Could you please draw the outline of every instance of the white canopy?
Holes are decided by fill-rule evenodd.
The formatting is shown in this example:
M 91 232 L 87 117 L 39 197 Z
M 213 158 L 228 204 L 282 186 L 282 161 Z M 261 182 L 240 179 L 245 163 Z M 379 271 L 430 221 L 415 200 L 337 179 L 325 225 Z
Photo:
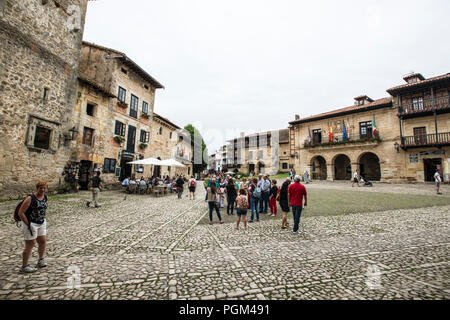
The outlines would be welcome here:
M 169 159 L 161 161 L 158 165 L 174 167 L 186 167 L 183 164 L 173 159 Z
M 161 165 L 162 161 L 158 159 L 154 158 L 147 158 L 145 159 L 138 160 L 136 161 L 126 163 L 128 164 L 145 165 Z

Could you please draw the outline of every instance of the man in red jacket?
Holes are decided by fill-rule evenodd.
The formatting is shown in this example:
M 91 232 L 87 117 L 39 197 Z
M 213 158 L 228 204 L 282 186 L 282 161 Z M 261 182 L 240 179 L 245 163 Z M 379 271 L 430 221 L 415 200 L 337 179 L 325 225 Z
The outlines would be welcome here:
M 301 212 L 303 208 L 307 206 L 307 194 L 305 186 L 300 183 L 301 178 L 297 174 L 294 179 L 294 183 L 289 186 L 288 191 L 288 201 L 292 208 L 293 214 L 294 219 L 293 234 L 298 234 Z M 304 199 L 304 205 L 303 202 L 303 197 Z

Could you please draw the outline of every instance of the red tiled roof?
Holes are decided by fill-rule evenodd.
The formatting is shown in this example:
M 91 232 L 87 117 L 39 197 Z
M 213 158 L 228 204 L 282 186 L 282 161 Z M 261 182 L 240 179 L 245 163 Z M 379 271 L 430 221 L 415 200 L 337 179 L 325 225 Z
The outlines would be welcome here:
M 391 96 L 386 98 L 378 99 L 370 103 L 362 105 L 355 105 L 343 108 L 338 109 L 323 113 L 289 122 L 291 124 L 295 124 L 312 121 L 317 119 L 318 120 L 324 118 L 330 118 L 339 115 L 343 113 L 350 113 L 363 112 L 371 109 L 374 107 L 387 105 L 393 102 Z
M 156 117 L 172 126 L 176 128 L 177 129 L 182 129 L 176 125 L 172 122 L 166 118 L 162 117 L 162 116 L 154 112 L 153 113 L 154 117 Z
M 408 83 L 394 87 L 391 88 L 387 90 L 386 91 L 391 94 L 397 90 L 411 87 L 418 86 L 425 84 L 431 83 L 437 81 L 446 79 L 450 79 L 450 73 L 448 73 L 446 74 L 430 78 L 417 82 L 412 83 Z

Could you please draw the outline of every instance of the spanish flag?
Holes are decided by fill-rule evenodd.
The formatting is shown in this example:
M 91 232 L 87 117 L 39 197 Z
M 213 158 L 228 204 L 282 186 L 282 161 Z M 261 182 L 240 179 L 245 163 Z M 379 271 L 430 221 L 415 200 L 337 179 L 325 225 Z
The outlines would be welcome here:
M 330 126 L 329 131 L 329 142 L 333 142 L 333 137 L 332 126 Z

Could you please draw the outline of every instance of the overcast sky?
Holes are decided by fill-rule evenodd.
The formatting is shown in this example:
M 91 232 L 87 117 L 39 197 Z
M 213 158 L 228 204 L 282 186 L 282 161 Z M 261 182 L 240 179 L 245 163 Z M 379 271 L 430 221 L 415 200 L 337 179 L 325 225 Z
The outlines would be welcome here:
M 413 1 L 376 1 L 222 0 L 99 0 L 89 3 L 84 35 L 85 40 L 124 52 L 166 87 L 156 92 L 155 111 L 182 127 L 191 122 L 202 133 L 210 153 L 241 132 L 249 133 L 286 128 L 297 114 L 304 117 L 352 105 L 354 97 L 365 94 L 374 99 L 388 96 L 386 89 L 403 83 L 402 76 L 412 71 L 421 73 L 426 78 L 450 72 L 450 0 Z

